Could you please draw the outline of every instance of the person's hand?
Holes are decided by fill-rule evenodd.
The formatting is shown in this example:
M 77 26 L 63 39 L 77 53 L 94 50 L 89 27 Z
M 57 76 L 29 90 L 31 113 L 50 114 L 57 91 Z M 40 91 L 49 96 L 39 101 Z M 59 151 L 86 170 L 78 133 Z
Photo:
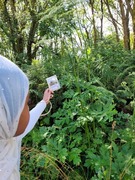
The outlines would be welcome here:
M 46 103 L 47 104 L 48 104 L 50 100 L 53 96 L 53 91 L 48 88 L 44 91 L 43 99 Z

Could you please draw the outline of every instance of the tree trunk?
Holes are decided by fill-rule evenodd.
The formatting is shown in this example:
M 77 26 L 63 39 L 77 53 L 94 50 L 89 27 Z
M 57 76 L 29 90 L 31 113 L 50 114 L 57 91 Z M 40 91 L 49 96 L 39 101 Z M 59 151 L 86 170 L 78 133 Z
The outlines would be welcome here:
M 97 31 L 95 22 L 95 18 L 94 7 L 94 0 L 89 0 L 89 3 L 91 8 L 92 14 L 92 18 L 93 30 L 94 38 L 93 36 L 94 40 L 94 46 L 96 46 L 97 40 Z
M 129 9 L 124 6 L 124 4 L 122 0 L 118 0 L 120 8 L 122 19 L 123 30 L 124 36 L 123 34 L 124 45 L 125 49 L 130 50 L 130 37 L 129 22 Z
M 103 16 L 104 12 L 103 7 L 103 0 L 101 0 L 100 4 L 101 2 L 101 19 L 100 17 L 101 23 L 101 31 L 100 34 L 102 40 L 103 38 Z
M 34 39 L 35 35 L 38 25 L 38 21 L 36 17 L 37 16 L 33 16 L 30 29 L 28 39 L 27 48 L 27 52 L 28 64 L 31 64 L 33 58 L 34 59 L 36 56 L 36 51 L 38 50 L 36 46 L 34 49 L 35 50 L 32 50 L 32 46 L 34 43 Z
M 133 23 L 133 48 L 135 51 L 135 2 L 134 0 L 133 9 L 132 21 Z
M 126 0 L 126 3 L 132 18 L 133 34 L 133 49 L 135 49 L 135 1 L 132 2 L 132 7 L 131 4 L 131 0 Z
M 108 0 L 104 0 L 105 3 L 107 7 L 111 20 L 115 30 L 116 36 L 116 41 L 119 42 L 120 40 L 118 30 L 117 22 L 112 13 L 110 7 Z

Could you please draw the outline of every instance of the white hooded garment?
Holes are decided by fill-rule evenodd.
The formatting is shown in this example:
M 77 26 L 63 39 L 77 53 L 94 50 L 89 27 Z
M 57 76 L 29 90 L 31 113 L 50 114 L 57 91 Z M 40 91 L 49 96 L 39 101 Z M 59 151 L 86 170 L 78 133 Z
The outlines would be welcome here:
M 44 101 L 41 101 L 30 113 L 30 118 L 29 123 L 24 133 L 18 137 L 14 137 L 15 134 L 18 126 L 19 119 L 25 103 L 29 88 L 29 84 L 27 76 L 19 69 L 20 68 L 4 57 L 0 55 L 0 180 L 19 180 L 20 178 L 19 168 L 20 160 L 21 141 L 24 136 L 33 128 L 43 110 L 45 109 L 46 105 Z

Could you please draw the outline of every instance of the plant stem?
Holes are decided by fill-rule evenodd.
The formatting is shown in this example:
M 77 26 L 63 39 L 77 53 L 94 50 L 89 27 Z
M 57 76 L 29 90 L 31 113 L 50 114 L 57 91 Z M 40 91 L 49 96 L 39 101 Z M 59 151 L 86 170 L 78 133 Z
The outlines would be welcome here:
M 119 180 L 122 180 L 127 171 L 133 163 L 133 159 L 130 159 L 128 163 L 127 164 L 127 165 L 123 170 L 119 177 Z
M 110 152 L 110 158 L 109 171 L 108 180 L 110 180 L 112 168 L 112 145 L 113 137 L 112 139 L 113 135 L 113 128 L 112 131 L 111 139 Z
M 111 178 L 112 164 L 113 152 L 112 147 L 113 149 L 113 137 L 114 129 L 116 125 L 116 124 L 115 120 L 112 124 L 112 129 L 111 138 L 110 151 L 110 162 L 109 171 L 108 180 L 112 179 Z
M 90 149 L 90 135 L 88 125 L 88 123 L 86 123 L 85 126 L 85 132 L 88 142 L 88 146 Z

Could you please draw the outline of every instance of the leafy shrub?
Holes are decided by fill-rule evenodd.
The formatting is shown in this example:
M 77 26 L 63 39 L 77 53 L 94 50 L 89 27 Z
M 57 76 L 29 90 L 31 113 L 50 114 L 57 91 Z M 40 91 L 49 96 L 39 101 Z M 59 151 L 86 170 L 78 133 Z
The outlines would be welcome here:
M 22 169 L 22 177 L 26 178 L 24 172 L 29 171 L 29 179 L 65 179 L 74 180 L 99 179 L 114 180 L 112 179 L 127 180 L 135 179 L 134 167 L 135 168 L 134 152 L 135 146 L 135 136 L 134 131 L 135 127 L 134 120 L 134 69 L 132 65 L 134 61 L 134 54 L 129 57 L 129 53 L 122 50 L 119 45 L 108 43 L 107 45 L 101 43 L 97 49 L 87 54 L 87 58 L 85 60 L 85 55 L 81 57 L 74 56 L 70 56 L 71 59 L 65 55 L 67 61 L 64 61 L 64 56 L 60 59 L 55 55 L 50 56 L 37 63 L 36 60 L 29 70 L 31 92 L 34 99 L 37 99 L 32 103 L 35 104 L 41 96 L 39 92 L 43 93 L 44 87 L 48 85 L 42 80 L 56 72 L 57 72 L 62 87 L 55 95 L 52 101 L 53 106 L 52 113 L 43 119 L 40 120 L 34 130 L 24 139 L 23 144 Z M 26 157 L 28 157 L 28 161 L 26 163 Z M 89 74 L 89 78 L 87 78 L 87 73 Z M 129 62 L 130 57 L 133 59 Z
M 72 83 L 68 85 L 74 87 L 74 89 L 70 89 L 68 86 L 68 90 L 63 95 L 63 107 L 57 110 L 58 111 L 51 116 L 54 120 L 54 124 L 50 127 L 43 127 L 45 126 L 39 127 L 40 137 L 35 138 L 33 133 L 32 136 L 35 142 L 36 139 L 36 144 L 41 143 L 41 139 L 42 141 L 41 148 L 43 152 L 47 153 L 51 156 L 63 163 L 69 162 L 67 163 L 77 166 L 82 164 L 85 162 L 85 158 L 81 156 L 84 155 L 86 150 L 91 147 L 91 144 L 93 144 L 93 140 L 95 136 L 96 128 L 99 127 L 101 132 L 105 130 L 104 129 L 106 124 L 113 121 L 113 117 L 116 113 L 116 109 L 115 111 L 113 101 L 112 94 L 103 88 L 101 87 L 97 87 L 91 84 L 86 82 L 80 81 L 80 88 L 81 92 L 76 92 L 75 89 L 77 89 L 78 85 Z M 42 138 L 41 136 L 42 133 Z

